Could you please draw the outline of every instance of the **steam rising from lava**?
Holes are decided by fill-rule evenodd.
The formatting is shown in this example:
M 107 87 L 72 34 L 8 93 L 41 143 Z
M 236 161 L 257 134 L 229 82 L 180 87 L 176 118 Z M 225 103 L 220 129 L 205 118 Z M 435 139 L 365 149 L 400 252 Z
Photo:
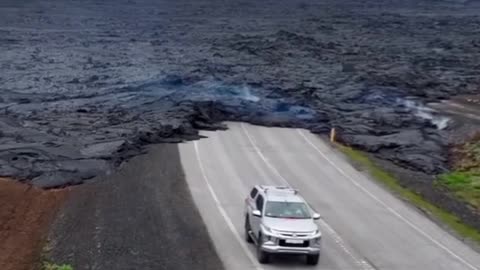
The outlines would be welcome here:
M 450 121 L 450 119 L 449 118 L 444 116 L 438 115 L 434 109 L 425 106 L 415 101 L 411 100 L 403 100 L 403 105 L 408 108 L 411 109 L 415 116 L 428 120 L 440 130 L 447 128 Z

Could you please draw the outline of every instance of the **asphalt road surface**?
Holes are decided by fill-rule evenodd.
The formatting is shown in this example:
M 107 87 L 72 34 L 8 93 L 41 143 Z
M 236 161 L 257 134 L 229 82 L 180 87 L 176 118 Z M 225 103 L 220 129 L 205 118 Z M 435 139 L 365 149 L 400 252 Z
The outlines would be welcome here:
M 283 185 L 287 184 L 299 190 L 316 211 L 324 217 L 318 222 L 323 233 L 323 251 L 317 269 L 346 270 L 354 269 L 423 270 L 427 269 L 442 270 L 452 270 L 459 269 L 480 270 L 480 254 L 446 232 L 415 209 L 387 192 L 362 173 L 353 168 L 347 161 L 327 144 L 313 134 L 302 130 L 260 127 L 237 123 L 229 123 L 229 130 L 220 132 L 203 132 L 209 138 L 180 145 L 180 154 L 190 191 L 211 236 L 221 259 L 227 269 L 292 269 L 313 268 L 304 264 L 303 258 L 286 256 L 275 259 L 268 265 L 257 264 L 253 245 L 245 243 L 243 236 L 243 202 L 251 187 L 256 184 Z

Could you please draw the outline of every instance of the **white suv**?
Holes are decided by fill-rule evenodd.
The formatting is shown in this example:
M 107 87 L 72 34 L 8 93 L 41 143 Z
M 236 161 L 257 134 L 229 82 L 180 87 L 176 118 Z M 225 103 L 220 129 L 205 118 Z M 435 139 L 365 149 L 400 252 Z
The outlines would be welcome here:
M 257 246 L 257 256 L 260 263 L 268 263 L 271 254 L 305 254 L 307 258 L 307 264 L 316 265 L 319 259 L 321 242 L 321 233 L 317 225 L 314 221 L 320 218 L 320 215 L 312 211 L 306 202 L 298 193 L 298 191 L 289 187 L 277 186 L 266 186 L 256 185 L 252 189 L 245 201 L 245 238 L 250 243 L 255 243 Z

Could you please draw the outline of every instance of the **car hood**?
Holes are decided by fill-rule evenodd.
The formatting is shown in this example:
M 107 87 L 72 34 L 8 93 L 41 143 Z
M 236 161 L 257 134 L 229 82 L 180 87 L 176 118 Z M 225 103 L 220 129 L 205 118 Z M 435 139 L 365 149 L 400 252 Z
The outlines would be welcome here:
M 318 229 L 318 227 L 312 219 L 299 219 L 279 218 L 263 217 L 263 225 L 264 225 L 274 230 L 280 231 L 291 232 L 310 232 L 314 231 Z

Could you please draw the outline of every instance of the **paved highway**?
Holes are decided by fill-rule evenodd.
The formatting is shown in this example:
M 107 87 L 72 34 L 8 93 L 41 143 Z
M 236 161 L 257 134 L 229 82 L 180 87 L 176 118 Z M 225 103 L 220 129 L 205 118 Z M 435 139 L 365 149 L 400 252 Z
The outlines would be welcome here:
M 323 234 L 323 251 L 318 265 L 313 269 L 346 270 L 354 269 L 423 270 L 427 269 L 438 270 L 480 270 L 480 254 L 450 235 L 415 209 L 401 201 L 379 186 L 362 173 L 354 169 L 344 158 L 318 137 L 304 130 L 260 127 L 242 123 L 229 123 L 229 130 L 216 132 L 202 132 L 208 139 L 180 144 L 180 153 L 189 188 L 226 269 L 301 269 L 313 267 L 304 265 L 303 258 L 282 257 L 275 259 L 268 265 L 257 264 L 254 247 L 243 240 L 243 202 L 253 184 L 282 185 L 287 184 L 299 190 L 314 209 L 324 217 L 318 222 Z

